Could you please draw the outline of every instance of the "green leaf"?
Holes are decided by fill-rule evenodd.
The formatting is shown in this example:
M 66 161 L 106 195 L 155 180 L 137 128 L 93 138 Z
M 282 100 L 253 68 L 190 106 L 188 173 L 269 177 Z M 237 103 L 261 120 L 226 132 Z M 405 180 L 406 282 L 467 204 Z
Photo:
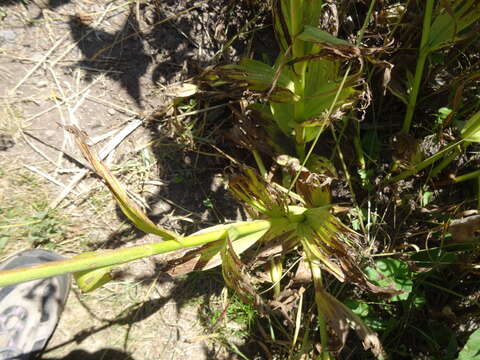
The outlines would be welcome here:
M 362 318 L 366 317 L 370 314 L 370 310 L 369 305 L 364 302 L 352 299 L 346 299 L 344 302 L 345 305 L 352 310 L 353 313 Z
M 93 291 L 107 283 L 112 279 L 110 271 L 114 266 L 109 266 L 101 268 L 90 270 L 80 271 L 73 274 L 75 280 L 81 291 L 85 293 Z M 79 258 L 92 255 L 95 255 L 95 252 L 88 252 L 75 256 L 75 258 Z
M 277 78 L 277 69 L 257 60 L 247 59 L 243 59 L 239 65 L 226 65 L 221 67 L 221 74 L 226 77 L 241 82 L 246 82 L 250 90 L 265 91 L 269 91 L 275 80 L 276 81 L 274 89 L 270 95 L 270 100 L 278 102 L 291 102 L 298 101 L 298 96 L 295 95 L 295 86 L 287 71 L 281 71 Z
M 466 123 L 461 131 L 461 137 L 465 140 L 471 142 L 480 142 L 480 111 L 470 117 L 468 121 Z
M 397 259 L 390 258 L 386 258 L 375 261 L 375 267 L 367 267 L 365 270 L 367 277 L 371 282 L 381 287 L 388 287 L 394 285 L 395 289 L 403 291 L 401 294 L 393 296 L 389 301 L 402 301 L 407 299 L 413 288 L 413 282 L 411 279 L 411 272 L 407 265 L 403 262 Z
M 450 2 L 449 9 L 440 7 L 440 12 L 436 17 L 431 26 L 429 40 L 427 44 L 429 51 L 434 51 L 443 47 L 456 40 L 455 36 L 480 19 L 480 8 L 476 0 L 467 0 L 463 1 L 451 0 L 446 2 Z
M 177 276 L 186 274 L 192 271 L 201 271 L 210 269 L 219 265 L 222 263 L 221 252 L 225 245 L 225 241 L 222 239 L 207 244 L 201 247 L 186 253 L 180 258 L 173 259 L 167 263 L 168 273 L 173 276 Z M 261 239 L 270 228 L 267 227 L 258 231 L 247 234 L 241 234 L 237 231 L 230 224 L 213 226 L 195 233 L 191 236 L 206 234 L 213 231 L 224 230 L 228 231 L 231 238 L 233 251 L 239 255 L 255 244 L 259 240 Z
M 363 150 L 370 160 L 374 161 L 378 160 L 380 156 L 381 146 L 377 130 L 367 130 L 362 134 L 361 141 Z
M 318 43 L 327 43 L 335 45 L 340 45 L 353 46 L 349 42 L 338 38 L 332 35 L 325 31 L 319 29 L 315 27 L 306 25 L 303 32 L 298 36 L 298 39 L 309 42 Z
M 458 360 L 480 360 L 480 329 L 478 329 L 472 333 L 463 349 L 461 350 L 457 359 Z

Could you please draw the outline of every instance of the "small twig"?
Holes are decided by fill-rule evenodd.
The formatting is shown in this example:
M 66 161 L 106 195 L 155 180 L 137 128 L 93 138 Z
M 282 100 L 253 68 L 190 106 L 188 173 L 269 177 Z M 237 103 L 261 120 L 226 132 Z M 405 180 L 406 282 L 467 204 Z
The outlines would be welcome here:
M 82 93 L 87 91 L 100 79 L 98 78 L 94 80 L 94 81 L 84 88 L 78 93 L 71 96 L 66 99 L 64 99 L 59 103 L 52 106 L 36 114 L 31 116 L 24 121 L 28 122 L 33 120 L 47 113 L 64 104 L 71 100 L 76 96 L 77 96 Z
M 23 131 L 23 134 L 28 136 L 44 145 L 53 149 L 61 153 L 68 159 L 73 162 L 78 164 L 79 165 L 88 169 L 93 170 L 90 166 L 90 165 L 83 161 L 84 160 L 79 159 L 70 153 L 57 147 L 57 146 L 50 144 L 30 133 L 26 131 Z
M 56 168 L 57 164 L 57 163 L 51 159 L 33 144 L 26 138 L 24 131 L 21 131 L 20 133 L 24 141 L 38 154 L 43 158 L 54 165 Z
M 140 114 L 139 113 L 123 107 L 114 103 L 108 101 L 92 96 L 87 95 L 86 98 L 91 101 L 99 103 L 103 105 L 107 105 L 113 107 L 122 112 L 126 113 L 130 115 L 136 116 L 140 116 Z
M 54 184 L 64 188 L 65 190 L 67 187 L 67 186 L 54 178 L 48 174 L 47 174 L 36 168 L 34 166 L 23 164 L 24 167 L 33 172 L 43 177 Z M 73 191 L 72 191 L 75 195 L 79 195 L 77 192 Z
M 46 60 L 56 49 L 59 46 L 64 43 L 64 41 L 67 37 L 69 34 L 69 32 L 66 32 L 57 42 L 44 56 L 20 81 L 12 90 L 11 92 L 13 93 L 31 76 Z

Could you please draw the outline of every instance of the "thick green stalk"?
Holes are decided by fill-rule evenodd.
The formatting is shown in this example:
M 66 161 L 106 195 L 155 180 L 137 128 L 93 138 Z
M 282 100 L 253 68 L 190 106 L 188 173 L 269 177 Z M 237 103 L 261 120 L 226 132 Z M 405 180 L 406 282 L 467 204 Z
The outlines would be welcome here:
M 460 176 L 457 176 L 452 180 L 457 183 L 467 181 L 473 179 L 479 178 L 480 176 L 480 170 L 477 170 Z
M 304 20 L 304 6 L 304 0 L 291 0 L 290 11 L 290 21 L 291 37 L 293 42 L 292 47 L 292 55 L 294 59 L 303 57 L 305 54 L 305 43 L 296 37 L 302 32 L 305 25 Z M 293 66 L 296 77 L 295 86 L 295 93 L 299 98 L 299 100 L 293 103 L 294 115 L 294 120 L 298 123 L 304 122 L 305 102 L 305 84 L 306 70 L 308 65 L 308 61 L 301 61 L 295 63 Z M 297 154 L 302 161 L 305 155 L 305 129 L 300 127 L 295 130 L 301 132 L 300 134 L 296 134 L 297 150 Z
M 126 263 L 134 260 L 177 250 L 183 248 L 192 247 L 208 243 L 225 238 L 229 228 L 221 228 L 221 229 L 209 231 L 201 234 L 193 235 L 183 238 L 179 241 L 171 240 L 128 248 L 102 251 L 97 254 L 87 255 L 81 257 L 52 262 L 45 264 L 9 270 L 0 272 L 0 287 L 11 285 L 27 281 L 49 277 L 67 273 L 73 273 L 86 270 L 92 270 L 108 266 Z M 246 235 L 270 228 L 270 222 L 265 220 L 252 221 L 235 223 L 231 225 L 241 235 Z
M 318 321 L 322 351 L 320 357 L 321 360 L 330 360 L 330 355 L 328 351 L 328 338 L 327 325 L 324 313 L 323 312 L 324 310 L 320 304 L 322 303 L 320 288 L 323 288 L 321 270 L 319 266 L 311 261 L 309 261 L 310 268 L 312 273 L 312 278 L 314 279 L 315 287 L 315 295 L 317 307 L 317 311 Z
M 419 55 L 417 62 L 414 80 L 411 91 L 409 95 L 409 99 L 402 129 L 402 133 L 408 133 L 411 125 L 418 95 L 423 74 L 424 66 L 430 51 L 428 44 L 430 36 L 430 30 L 432 19 L 434 0 L 427 0 L 426 3 L 425 11 Z

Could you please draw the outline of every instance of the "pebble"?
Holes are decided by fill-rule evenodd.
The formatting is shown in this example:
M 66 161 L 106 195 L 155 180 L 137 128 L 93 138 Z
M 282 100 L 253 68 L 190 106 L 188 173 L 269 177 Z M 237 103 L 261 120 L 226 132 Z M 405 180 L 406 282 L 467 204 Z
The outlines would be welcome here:
M 5 29 L 4 30 L 0 30 L 0 40 L 8 41 L 10 42 L 14 41 L 17 37 L 17 35 L 13 30 Z
M 108 114 L 113 116 L 114 114 L 115 116 L 116 112 L 115 110 L 110 108 L 110 109 L 107 110 Z

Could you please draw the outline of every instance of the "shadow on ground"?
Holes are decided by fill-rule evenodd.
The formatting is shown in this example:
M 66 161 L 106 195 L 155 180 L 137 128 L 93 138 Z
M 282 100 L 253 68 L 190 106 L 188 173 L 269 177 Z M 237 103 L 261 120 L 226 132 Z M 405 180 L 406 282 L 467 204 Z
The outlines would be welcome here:
M 138 31 L 138 23 L 134 13 L 131 10 L 120 30 L 111 33 L 94 28 L 84 22 L 80 16 L 72 16 L 68 23 L 74 41 L 76 42 L 84 57 L 85 58 L 75 65 L 81 67 L 85 72 L 85 80 L 91 82 L 96 75 L 104 74 L 111 79 L 120 83 L 121 87 L 125 89 L 127 93 L 136 103 L 140 108 L 142 105 L 142 95 L 139 80 L 146 72 L 148 67 L 152 61 L 151 57 L 146 54 L 140 33 Z
M 127 353 L 114 349 L 109 348 L 105 348 L 94 352 L 93 353 L 82 350 L 75 350 L 64 356 L 59 358 L 57 357 L 54 358 L 50 357 L 44 357 L 41 359 L 50 360 L 96 360 L 100 359 L 107 360 L 137 360 L 131 356 Z
M 145 85 L 144 75 L 150 76 L 150 87 L 160 83 L 166 84 L 196 74 L 200 68 L 212 61 L 223 45 L 213 35 L 212 24 L 205 24 L 202 9 L 213 17 L 217 11 L 224 15 L 228 6 L 217 0 L 206 4 L 190 1 L 168 2 L 142 6 L 139 17 L 132 7 L 121 29 L 113 33 L 96 29 L 78 17 L 72 17 L 68 23 L 72 36 L 76 40 L 84 58 L 75 65 L 85 70 L 85 77 L 89 82 L 100 73 L 119 83 L 140 107 L 145 100 L 141 90 Z M 148 125 L 154 155 L 160 166 L 158 177 L 166 184 L 145 199 L 149 208 L 147 214 L 154 222 L 183 234 L 187 234 L 208 226 L 245 218 L 245 213 L 225 189 L 220 178 L 228 172 L 229 161 L 221 157 L 210 145 L 218 143 L 222 133 L 228 129 L 230 113 L 224 109 L 207 113 L 202 121 L 187 123 L 182 131 L 191 132 L 190 137 L 196 141 L 195 150 L 171 137 L 171 124 L 161 119 L 151 121 Z M 132 226 L 111 234 L 105 241 L 92 244 L 93 248 L 115 248 L 143 237 L 143 233 Z M 139 23 L 138 18 L 145 22 L 146 12 L 153 9 L 149 27 Z M 172 18 L 172 14 L 193 8 L 189 14 Z M 126 223 L 129 222 L 117 207 L 117 217 Z M 233 43 L 239 50 L 243 45 L 238 41 Z M 201 59 L 198 55 L 199 45 L 204 54 Z M 221 22 L 230 19 L 226 16 Z M 143 33 L 140 28 L 148 29 Z M 184 123 L 191 121 L 185 118 Z
M 149 318 L 161 310 L 168 303 L 174 303 L 178 316 L 183 307 L 189 305 L 190 300 L 195 299 L 195 303 L 204 304 L 209 304 L 213 297 L 218 298 L 223 287 L 220 273 L 216 271 L 209 271 L 200 273 L 193 273 L 178 279 L 173 279 L 165 274 L 155 275 L 157 285 L 161 286 L 165 283 L 174 283 L 168 295 L 146 301 L 138 302 L 128 306 L 113 319 L 105 319 L 98 316 L 98 309 L 91 310 L 74 289 L 74 294 L 84 309 L 95 319 L 101 321 L 103 325 L 90 327 L 77 333 L 67 341 L 51 347 L 45 352 L 43 358 L 49 359 L 48 354 L 53 351 L 57 350 L 74 343 L 79 345 L 87 339 L 91 337 L 95 338 L 97 334 L 113 326 L 127 326 L 125 345 L 129 342 L 130 333 L 134 325 Z M 130 359 L 135 360 L 126 353 L 112 349 L 103 349 L 91 354 L 81 351 L 74 351 L 62 359 L 80 359 L 80 356 L 85 355 L 85 359 Z M 187 341 L 178 328 L 172 330 L 172 335 L 168 341 L 175 344 Z M 210 351 L 206 345 L 202 343 L 201 349 L 208 358 L 213 358 L 208 355 Z M 199 320 L 205 323 L 205 328 L 212 325 L 207 322 L 211 319 L 204 318 Z

